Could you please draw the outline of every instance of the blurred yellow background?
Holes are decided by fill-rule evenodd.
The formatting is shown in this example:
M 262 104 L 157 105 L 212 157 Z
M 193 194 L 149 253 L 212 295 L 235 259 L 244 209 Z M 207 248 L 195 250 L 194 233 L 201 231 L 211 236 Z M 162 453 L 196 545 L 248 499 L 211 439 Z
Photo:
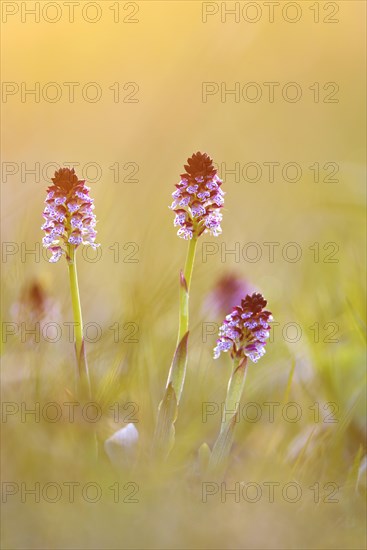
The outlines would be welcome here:
M 191 337 L 188 373 L 177 428 L 177 457 L 191 458 L 203 440 L 213 442 L 219 418 L 206 425 L 200 419 L 202 401 L 223 400 L 230 369 L 226 356 L 215 363 L 211 358 L 216 334 L 204 338 L 205 322 L 221 323 L 222 318 L 205 309 L 205 299 L 222 274 L 233 273 L 264 294 L 279 326 L 265 358 L 250 371 L 245 392 L 248 401 L 282 400 L 291 368 L 295 366 L 290 401 L 299 400 L 307 409 L 314 401 L 338 403 L 342 431 L 337 446 L 329 448 L 324 439 L 306 465 L 306 478 L 315 481 L 322 475 L 339 483 L 362 459 L 364 416 L 363 326 L 365 295 L 364 181 L 365 175 L 365 3 L 351 0 L 336 2 L 278 2 L 271 22 L 267 2 L 120 1 L 75 2 L 73 23 L 67 2 L 2 2 L 2 256 L 3 322 L 12 322 L 12 307 L 29 281 L 40 280 L 60 308 L 63 321 L 72 321 L 65 261 L 52 266 L 38 253 L 25 255 L 40 244 L 43 203 L 53 169 L 47 163 L 75 163 L 76 174 L 88 180 L 95 203 L 102 257 L 94 263 L 86 261 L 79 252 L 79 278 L 85 322 L 101 326 L 102 339 L 87 346 L 94 385 L 117 363 L 123 365 L 118 387 L 125 401 L 139 402 L 139 431 L 149 439 L 177 336 L 178 274 L 184 263 L 186 243 L 177 237 L 169 204 L 187 157 L 197 150 L 208 152 L 218 166 L 226 194 L 221 237 L 200 237 L 191 294 Z M 302 521 L 289 533 L 287 510 L 254 512 L 256 526 L 268 521 L 275 529 L 274 535 L 238 529 L 239 508 L 200 510 L 207 533 L 195 528 L 190 536 L 177 522 L 180 515 L 194 522 L 197 507 L 188 512 L 190 499 L 185 493 L 171 509 L 169 495 L 147 480 L 149 498 L 133 519 L 120 519 L 128 533 L 126 541 L 117 535 L 118 525 L 111 524 L 108 536 L 96 518 L 91 521 L 88 511 L 77 511 L 90 525 L 81 534 L 69 516 L 55 541 L 41 520 L 35 532 L 28 522 L 39 514 L 47 524 L 48 510 L 25 512 L 23 535 L 12 524 L 24 508 L 17 507 L 7 515 L 6 547 L 49 548 L 91 547 L 216 548 L 364 547 L 362 520 L 350 503 L 356 519 L 354 538 L 343 523 L 337 535 L 323 532 L 323 517 L 332 522 L 332 509 L 313 517 L 315 506 L 307 508 L 315 525 L 311 533 Z M 64 331 L 58 344 L 41 341 L 36 349 L 21 343 L 16 336 L 3 339 L 3 397 L 8 401 L 26 399 L 33 365 L 38 362 L 46 396 L 61 397 L 72 373 L 72 346 Z M 5 469 L 5 479 L 16 479 L 47 461 L 39 446 L 60 457 L 47 437 L 6 428 L 12 457 Z M 248 471 L 255 472 L 271 434 L 272 426 L 240 425 L 234 469 L 249 459 Z M 283 475 L 284 454 L 274 457 L 300 434 L 287 424 L 261 466 L 270 475 Z M 115 342 L 111 325 L 132 322 L 138 327 L 138 343 Z M 293 344 L 281 332 L 287 323 L 296 323 L 303 336 Z M 329 323 L 336 328 L 336 343 L 328 343 Z M 296 252 L 287 243 L 297 243 L 300 261 L 288 260 Z M 75 83 L 75 100 L 70 102 L 67 83 Z M 274 101 L 269 101 L 269 82 L 275 83 Z M 252 94 L 262 92 L 257 103 L 243 98 Z M 315 342 L 313 328 L 319 322 L 320 342 Z M 39 98 L 23 91 L 39 86 Z M 273 262 L 269 256 L 269 242 L 276 243 Z M 269 176 L 269 163 L 276 163 L 273 182 Z M 138 519 L 142 513 L 149 527 L 141 529 Z M 29 13 L 27 9 L 39 9 L 39 22 Z M 296 88 L 300 91 L 300 101 L 291 101 Z M 216 532 L 215 522 L 222 516 L 222 527 Z M 95 89 L 102 95 L 93 103 Z M 250 261 L 257 250 L 259 261 Z M 225 93 L 236 88 L 240 95 Z M 305 416 L 301 430 L 308 428 Z M 99 511 L 104 518 L 112 512 Z

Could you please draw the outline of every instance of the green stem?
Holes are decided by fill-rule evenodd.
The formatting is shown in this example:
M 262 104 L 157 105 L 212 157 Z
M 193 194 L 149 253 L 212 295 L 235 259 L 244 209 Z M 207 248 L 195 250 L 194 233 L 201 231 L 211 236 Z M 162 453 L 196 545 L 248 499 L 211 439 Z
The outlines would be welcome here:
M 247 361 L 245 358 L 241 363 L 237 360 L 235 360 L 231 377 L 228 384 L 227 393 L 222 418 L 220 433 L 224 431 L 231 422 L 233 418 L 237 413 L 244 388 L 247 370 L 246 367 Z
M 178 406 L 183 389 L 185 379 L 187 362 L 187 351 L 189 320 L 189 295 L 196 249 L 197 243 L 197 237 L 195 236 L 189 241 L 189 245 L 184 270 L 180 275 L 179 314 L 179 322 L 178 339 L 175 354 L 169 372 L 166 387 L 165 394 L 158 408 L 158 415 L 154 438 L 153 446 L 155 450 L 161 457 L 166 458 L 174 445 L 175 431 L 174 426 L 178 412 Z
M 190 289 L 197 242 L 197 237 L 195 236 L 189 241 L 189 245 L 183 274 L 181 272 L 180 285 L 179 325 L 177 346 L 178 347 L 189 328 L 189 293 Z M 187 358 L 186 356 L 180 361 L 173 361 L 168 376 L 166 387 L 171 383 L 176 395 L 177 403 L 179 403 L 183 388 L 185 378 Z
M 231 377 L 228 384 L 227 393 L 222 418 L 220 432 L 214 445 L 210 458 L 208 473 L 217 476 L 221 476 L 224 472 L 231 449 L 240 401 L 243 393 L 247 369 L 247 357 L 240 362 L 235 360 Z
M 189 246 L 188 250 L 183 274 L 184 280 L 180 280 L 180 300 L 179 323 L 178 339 L 177 344 L 178 345 L 188 330 L 189 324 L 189 295 L 190 289 L 197 242 L 197 237 L 193 235 L 193 238 L 189 240 Z
M 90 399 L 91 395 L 91 391 L 88 367 L 85 354 L 83 335 L 83 324 L 81 307 L 76 262 L 76 250 L 74 245 L 69 245 L 68 250 L 68 262 L 71 296 L 75 328 L 75 345 L 78 370 L 78 384 L 80 392 L 82 398 L 86 398 Z
M 81 307 L 77 273 L 76 260 L 76 253 L 75 246 L 70 245 L 69 250 L 69 257 L 70 259 L 68 263 L 69 269 L 69 274 L 71 294 L 74 321 L 76 325 L 75 328 L 75 342 L 77 354 L 78 358 L 82 349 L 83 337 L 83 325 Z

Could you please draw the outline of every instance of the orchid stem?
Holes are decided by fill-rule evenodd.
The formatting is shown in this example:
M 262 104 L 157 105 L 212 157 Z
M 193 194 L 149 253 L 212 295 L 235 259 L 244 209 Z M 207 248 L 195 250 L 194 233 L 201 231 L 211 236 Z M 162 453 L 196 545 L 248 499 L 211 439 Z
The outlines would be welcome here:
M 75 347 L 77 363 L 77 394 L 82 403 L 87 401 L 91 401 L 91 386 L 83 336 L 83 324 L 76 263 L 76 250 L 75 246 L 70 244 L 68 247 L 68 259 L 70 287 L 75 329 Z M 88 456 L 94 460 L 98 458 L 98 446 L 97 435 L 95 429 L 89 430 L 85 435 L 85 448 Z
M 181 280 L 180 289 L 180 301 L 179 324 L 178 340 L 177 345 L 181 341 L 183 337 L 188 330 L 189 324 L 189 295 L 191 283 L 194 262 L 197 244 L 197 237 L 193 236 L 190 240 L 183 274 L 184 280 Z
M 228 384 L 227 393 L 223 412 L 220 433 L 222 433 L 230 423 L 234 415 L 237 414 L 244 387 L 247 371 L 246 367 L 247 361 L 246 359 L 241 362 L 237 361 L 234 362 L 232 374 Z
M 178 346 L 189 329 L 189 296 L 197 243 L 197 237 L 190 238 L 184 270 L 181 274 L 180 285 L 180 296 L 179 319 L 179 326 L 177 344 Z M 179 402 L 183 387 L 186 369 L 180 368 L 175 369 L 171 368 L 168 376 L 167 387 L 171 381 L 176 394 L 177 402 Z
M 68 260 L 70 287 L 75 329 L 75 346 L 78 371 L 78 386 L 81 398 L 90 399 L 91 397 L 91 388 L 88 367 L 85 353 L 83 335 L 83 324 L 81 307 L 76 262 L 76 249 L 74 245 L 69 245 L 68 250 Z
M 165 394 L 158 408 L 158 415 L 154 438 L 153 446 L 155 453 L 158 453 L 161 458 L 166 459 L 174 444 L 175 432 L 174 424 L 177 418 L 178 410 L 178 406 L 183 389 L 185 379 L 187 362 L 187 351 L 189 320 L 189 295 L 197 242 L 197 236 L 192 236 L 194 237 L 190 240 L 185 264 L 184 271 L 180 273 L 179 323 L 178 338 L 176 349 L 168 375 Z
M 241 361 L 235 360 L 231 377 L 228 384 L 226 399 L 221 421 L 221 426 L 220 431 L 212 451 L 209 464 L 209 473 L 219 476 L 224 472 L 231 450 L 235 427 L 237 420 L 238 409 L 244 388 L 247 370 L 247 357 Z

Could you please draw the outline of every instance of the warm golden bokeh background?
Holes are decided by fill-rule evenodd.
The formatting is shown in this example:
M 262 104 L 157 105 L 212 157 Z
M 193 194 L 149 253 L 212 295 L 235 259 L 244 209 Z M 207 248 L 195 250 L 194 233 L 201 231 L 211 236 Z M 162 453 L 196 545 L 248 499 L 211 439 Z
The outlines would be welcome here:
M 257 162 L 263 169 L 261 180 L 251 183 L 222 173 L 226 195 L 221 238 L 202 237 L 198 247 L 191 298 L 191 334 L 189 367 L 177 428 L 177 441 L 172 463 L 152 475 L 140 466 L 131 474 L 112 471 L 106 459 L 100 466 L 84 466 L 77 436 L 62 424 L 19 423 L 15 417 L 4 423 L 3 480 L 94 480 L 106 487 L 121 475 L 140 483 L 139 504 L 123 505 L 106 504 L 22 503 L 15 495 L 3 509 L 4 548 L 363 548 L 366 544 L 364 531 L 365 379 L 363 346 L 365 289 L 364 191 L 365 157 L 365 3 L 361 1 L 319 2 L 295 1 L 302 14 L 298 23 L 288 23 L 281 14 L 287 2 L 281 0 L 271 24 L 265 2 L 255 2 L 263 17 L 252 24 L 229 15 L 221 22 L 221 3 L 231 9 L 236 3 L 207 2 L 207 9 L 220 10 L 202 22 L 202 1 L 169 1 L 96 2 L 102 18 L 94 24 L 83 20 L 82 9 L 91 2 L 80 1 L 71 24 L 65 2 L 57 2 L 61 15 L 59 22 L 35 21 L 23 11 L 35 2 L 2 2 L 2 86 L 57 82 L 63 91 L 60 101 L 52 103 L 16 93 L 2 99 L 2 238 L 4 251 L 20 251 L 2 258 L 3 322 L 13 322 L 12 312 L 25 286 L 37 279 L 57 304 L 62 322 L 72 320 L 65 261 L 55 265 L 21 252 L 41 242 L 42 208 L 48 181 L 41 172 L 46 163 L 97 163 L 101 171 L 98 181 L 90 183 L 95 201 L 102 255 L 99 262 L 78 261 L 84 321 L 100 324 L 103 338 L 87 347 L 95 391 L 101 391 L 103 377 L 121 364 L 111 399 L 139 404 L 138 426 L 142 441 L 148 441 L 177 338 L 178 275 L 186 254 L 186 243 L 175 236 L 169 198 L 187 157 L 197 150 L 208 152 L 220 167 Z M 279 325 L 264 359 L 250 369 L 244 400 L 260 403 L 286 400 L 299 402 L 304 415 L 299 423 L 239 423 L 228 485 L 241 481 L 297 480 L 307 496 L 294 506 L 281 500 L 271 503 L 201 503 L 201 482 L 195 477 L 197 449 L 204 440 L 212 446 L 220 418 L 201 421 L 202 402 L 223 402 L 231 364 L 227 356 L 214 363 L 211 357 L 215 334 L 203 339 L 203 322 L 221 322 L 204 304 L 215 282 L 225 273 L 234 273 L 264 293 Z M 2 372 L 3 400 L 32 403 L 34 378 L 40 382 L 42 401 L 65 401 L 74 370 L 72 346 L 64 330 L 60 342 L 21 343 L 19 335 L 3 338 Z M 228 89 L 251 82 L 259 83 L 264 94 L 256 104 L 217 94 L 202 100 L 202 82 L 225 83 Z M 308 485 L 334 482 L 340 486 L 339 504 L 314 504 Z M 333 401 L 338 407 L 338 424 L 314 423 L 308 407 Z M 114 342 L 110 327 L 116 323 L 138 325 L 138 343 Z M 255 241 L 263 253 L 257 263 L 222 252 Z M 283 100 L 280 89 L 290 81 L 302 87 L 302 98 L 296 104 Z M 302 178 L 292 184 L 281 177 L 280 168 L 291 161 L 302 167 Z M 80 89 L 88 82 L 97 82 L 103 92 L 97 103 L 84 101 Z M 303 257 L 295 264 L 282 258 L 281 249 L 289 242 L 297 242 Z M 302 329 L 301 339 L 294 344 L 281 337 L 281 328 L 292 321 Z M 123 102 L 125 83 L 138 84 L 135 104 Z M 337 103 L 323 103 L 328 82 L 338 83 Z M 338 164 L 337 182 L 323 182 L 327 162 Z M 280 162 L 274 182 L 269 182 L 264 162 Z M 279 82 L 273 103 L 269 102 L 264 82 Z M 69 102 L 64 82 L 78 82 L 74 103 Z M 207 243 L 217 243 L 223 249 L 205 259 L 203 253 Z M 329 322 L 337 327 L 337 343 L 326 343 Z M 278 242 L 274 262 L 270 262 L 265 242 Z M 101 443 L 118 426 L 100 425 Z M 121 99 L 116 104 L 109 86 L 120 82 Z M 323 262 L 334 248 L 322 249 L 330 241 L 337 250 L 334 263 Z M 321 99 L 317 104 L 309 87 L 320 82 Z M 317 184 L 309 167 L 320 162 L 321 176 Z M 319 322 L 321 342 L 315 343 L 310 327 Z M 40 177 L 23 173 L 40 162 Z M 115 182 L 111 165 L 120 164 L 120 181 Z M 122 181 L 137 165 L 136 182 Z M 319 243 L 320 261 L 314 262 L 313 243 Z M 115 23 L 112 8 L 120 4 L 120 21 Z M 122 21 L 135 11 L 136 24 Z M 45 16 L 50 19 L 57 12 L 50 6 Z M 121 253 L 118 263 L 113 260 L 117 245 Z M 321 22 L 313 22 L 317 5 Z M 324 17 L 335 17 L 339 22 L 326 23 Z M 286 394 L 292 366 L 295 372 Z M 91 167 L 86 176 L 95 177 Z

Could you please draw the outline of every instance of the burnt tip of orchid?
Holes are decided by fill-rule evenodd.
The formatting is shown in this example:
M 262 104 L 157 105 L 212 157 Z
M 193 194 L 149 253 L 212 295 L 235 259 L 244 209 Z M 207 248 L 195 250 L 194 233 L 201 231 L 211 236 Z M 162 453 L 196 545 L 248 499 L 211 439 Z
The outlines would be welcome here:
M 56 171 L 54 177 L 50 179 L 52 180 L 54 186 L 59 189 L 67 192 L 79 185 L 83 186 L 86 180 L 79 180 L 76 174 L 74 169 L 66 168 L 61 168 Z
M 206 153 L 202 153 L 199 151 L 187 159 L 187 163 L 184 167 L 187 174 L 194 176 L 208 174 L 214 175 L 217 171 L 213 164 L 213 159 Z

